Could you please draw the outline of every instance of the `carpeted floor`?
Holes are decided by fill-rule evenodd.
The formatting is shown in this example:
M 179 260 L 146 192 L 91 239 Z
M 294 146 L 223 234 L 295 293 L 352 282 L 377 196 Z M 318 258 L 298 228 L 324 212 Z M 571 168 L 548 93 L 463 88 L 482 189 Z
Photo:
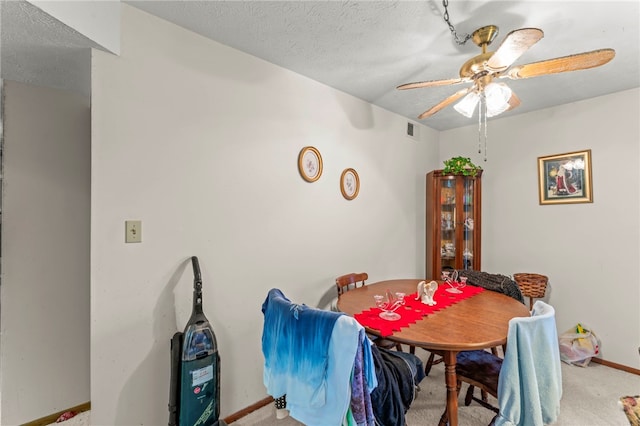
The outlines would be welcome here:
M 598 364 L 592 363 L 586 368 L 572 366 L 562 363 L 563 379 L 563 394 L 559 421 L 553 426 L 628 426 L 629 423 L 619 401 L 622 396 L 640 394 L 640 376 L 627 373 Z M 445 405 L 444 366 L 440 364 L 433 367 L 430 375 L 421 382 L 421 389 L 407 414 L 407 426 L 428 425 L 437 425 Z M 276 420 L 274 404 L 270 404 L 233 423 L 234 426 L 300 426 L 299 422 L 289 417 L 281 420 Z M 461 393 L 459 413 L 459 424 L 466 426 L 487 426 L 493 416 L 492 412 L 474 403 L 466 408 L 463 404 L 463 395 L 466 389 L 466 384 Z M 56 425 L 65 426 L 87 426 L 92 425 L 88 411 Z M 419 351 L 421 356 L 426 355 L 426 351 Z

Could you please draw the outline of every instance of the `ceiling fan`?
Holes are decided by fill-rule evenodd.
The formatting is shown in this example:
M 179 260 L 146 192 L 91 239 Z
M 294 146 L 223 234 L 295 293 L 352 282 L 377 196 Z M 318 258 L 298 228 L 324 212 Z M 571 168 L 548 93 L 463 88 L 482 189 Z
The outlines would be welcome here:
M 485 107 L 485 117 L 494 116 L 517 107 L 521 102 L 506 84 L 496 82 L 505 78 L 514 80 L 597 67 L 605 64 L 615 57 L 615 50 L 610 48 L 602 49 L 520 65 L 512 66 L 517 59 L 543 37 L 543 31 L 537 28 L 524 28 L 510 31 L 495 52 L 487 52 L 487 47 L 493 42 L 498 33 L 498 26 L 490 25 L 479 28 L 471 34 L 471 40 L 482 49 L 482 53 L 465 62 L 460 69 L 458 78 L 407 83 L 396 87 L 400 90 L 471 83 L 469 87 L 460 90 L 451 95 L 418 116 L 418 119 L 427 118 L 462 98 L 454 107 L 459 112 L 468 117 L 472 116 L 477 104 Z

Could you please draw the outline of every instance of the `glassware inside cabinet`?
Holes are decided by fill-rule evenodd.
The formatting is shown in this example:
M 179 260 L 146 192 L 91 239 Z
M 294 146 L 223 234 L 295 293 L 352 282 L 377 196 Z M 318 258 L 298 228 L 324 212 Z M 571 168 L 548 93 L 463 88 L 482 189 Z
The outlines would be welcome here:
M 455 267 L 456 248 L 455 238 L 456 226 L 456 195 L 455 180 L 449 179 L 442 180 L 441 195 L 441 234 L 440 238 L 441 244 L 441 262 L 444 267 L 448 266 Z

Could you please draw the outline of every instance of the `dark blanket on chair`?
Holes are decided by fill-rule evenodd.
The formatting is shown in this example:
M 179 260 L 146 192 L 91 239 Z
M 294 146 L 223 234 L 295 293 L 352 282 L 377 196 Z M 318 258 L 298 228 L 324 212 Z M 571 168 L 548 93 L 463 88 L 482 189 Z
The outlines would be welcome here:
M 524 299 L 520 289 L 516 282 L 511 278 L 507 276 L 499 274 L 493 274 L 485 272 L 470 270 L 458 270 L 459 276 L 467 277 L 467 283 L 476 286 L 504 294 L 513 298 L 524 304 Z
M 424 376 L 421 360 L 414 355 L 392 351 L 372 345 L 372 353 L 374 361 L 378 385 L 371 394 L 371 400 L 376 421 L 382 426 L 405 426 L 405 414 L 415 397 L 416 385 Z M 416 363 L 411 368 L 409 363 Z

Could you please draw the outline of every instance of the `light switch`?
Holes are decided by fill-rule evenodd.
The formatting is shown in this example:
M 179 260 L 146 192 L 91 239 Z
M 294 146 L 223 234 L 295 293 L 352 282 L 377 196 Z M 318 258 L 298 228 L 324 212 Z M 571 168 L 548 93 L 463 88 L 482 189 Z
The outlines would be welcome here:
M 125 243 L 140 243 L 142 240 L 142 229 L 140 220 L 129 220 L 125 222 Z

